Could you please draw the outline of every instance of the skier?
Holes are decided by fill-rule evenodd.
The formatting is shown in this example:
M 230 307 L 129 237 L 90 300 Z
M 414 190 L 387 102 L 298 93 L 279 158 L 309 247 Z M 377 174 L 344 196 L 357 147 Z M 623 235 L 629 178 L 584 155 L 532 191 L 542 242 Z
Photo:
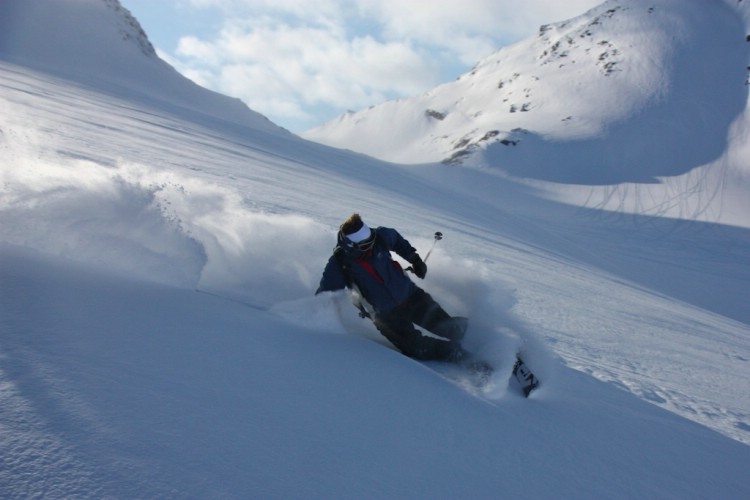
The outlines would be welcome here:
M 364 223 L 359 214 L 354 213 L 340 226 L 337 245 L 325 268 L 316 294 L 350 288 L 362 302 L 356 303 L 361 316 L 370 318 L 380 332 L 405 355 L 420 360 L 441 360 L 459 363 L 468 353 L 460 346 L 467 327 L 467 319 L 462 317 L 452 317 L 427 293 L 410 279 L 399 264 L 391 258 L 391 250 L 412 264 L 411 269 L 418 278 L 424 279 L 428 268 L 415 249 L 395 229 L 386 227 L 370 228 Z M 414 324 L 425 329 L 438 337 L 422 335 Z

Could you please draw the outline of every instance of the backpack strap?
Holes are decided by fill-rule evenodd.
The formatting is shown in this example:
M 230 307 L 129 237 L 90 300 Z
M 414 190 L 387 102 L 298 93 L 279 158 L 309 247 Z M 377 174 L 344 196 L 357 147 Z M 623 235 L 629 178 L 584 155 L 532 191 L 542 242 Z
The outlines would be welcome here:
M 340 247 L 337 246 L 334 250 L 333 255 L 342 271 L 344 277 L 346 288 L 351 289 L 353 285 L 353 282 L 349 265 L 344 257 L 344 250 Z
M 372 316 L 365 307 L 363 301 L 365 300 L 356 284 L 353 281 L 349 264 L 344 256 L 344 250 L 340 247 L 335 247 L 333 254 L 342 271 L 344 277 L 346 288 L 353 292 L 352 295 L 352 302 L 359 311 L 358 315 L 362 318 L 372 318 Z M 376 244 L 377 242 L 377 234 L 376 236 Z

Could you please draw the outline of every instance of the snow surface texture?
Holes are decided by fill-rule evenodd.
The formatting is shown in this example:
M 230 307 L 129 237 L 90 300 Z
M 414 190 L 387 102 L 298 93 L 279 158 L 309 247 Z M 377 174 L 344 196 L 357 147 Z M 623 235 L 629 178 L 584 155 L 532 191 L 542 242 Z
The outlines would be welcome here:
M 7 0 L 0 3 L 0 389 L 0 497 L 182 498 L 351 497 L 384 498 L 605 498 L 744 498 L 750 496 L 750 310 L 750 233 L 743 227 L 574 207 L 549 199 L 548 192 L 486 170 L 431 165 L 401 166 L 304 141 L 274 126 L 237 103 L 226 118 L 212 110 L 218 96 L 194 86 L 154 59 L 133 21 L 117 2 L 84 1 L 31 2 Z M 395 226 L 419 249 L 428 249 L 435 229 L 446 235 L 430 257 L 427 279 L 419 282 L 451 312 L 472 318 L 466 346 L 494 362 L 498 371 L 488 388 L 477 390 L 396 352 L 351 307 L 345 294 L 312 295 L 342 219 L 357 209 L 370 224 Z M 508 384 L 514 352 L 520 346 L 544 385 L 527 400 Z M 106 47 L 114 63 L 92 76 L 65 48 L 64 39 L 78 47 Z M 48 58 L 43 41 L 53 13 L 68 33 Z M 9 37 L 8 18 L 18 34 L 41 45 L 35 52 Z M 153 64 L 149 85 L 131 81 L 145 64 Z M 122 37 L 121 23 L 132 28 L 134 36 Z M 193 93 L 188 102 L 173 97 Z

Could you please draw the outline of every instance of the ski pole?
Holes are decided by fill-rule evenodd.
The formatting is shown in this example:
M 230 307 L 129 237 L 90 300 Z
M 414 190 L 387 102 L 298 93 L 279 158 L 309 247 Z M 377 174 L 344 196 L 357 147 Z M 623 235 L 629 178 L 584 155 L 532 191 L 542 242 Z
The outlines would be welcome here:
M 425 255 L 426 256 L 422 259 L 426 264 L 426 262 L 433 250 L 437 242 L 441 240 L 443 237 L 442 233 L 438 231 L 434 233 L 434 239 L 432 245 Z M 413 266 L 409 266 L 406 270 L 406 271 L 410 272 L 414 272 Z
M 426 264 L 426 262 L 435 246 L 437 242 L 441 240 L 443 236 L 441 232 L 437 231 L 434 235 L 434 239 L 432 245 L 426 254 L 423 260 Z

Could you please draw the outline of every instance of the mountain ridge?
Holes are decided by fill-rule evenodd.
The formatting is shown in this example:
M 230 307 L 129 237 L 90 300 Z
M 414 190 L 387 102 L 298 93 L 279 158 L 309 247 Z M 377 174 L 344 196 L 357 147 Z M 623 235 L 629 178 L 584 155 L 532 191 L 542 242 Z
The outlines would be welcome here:
M 622 182 L 654 182 L 654 177 L 679 175 L 718 158 L 726 148 L 727 131 L 747 103 L 746 72 L 747 49 L 738 11 L 727 3 L 684 2 L 668 0 L 622 2 L 610 0 L 573 19 L 542 26 L 534 36 L 499 50 L 478 63 L 471 71 L 420 96 L 383 103 L 355 113 L 350 113 L 301 135 L 306 138 L 376 156 L 389 161 L 412 163 L 436 162 L 495 167 L 515 176 L 566 183 L 607 184 Z M 554 158 L 561 164 L 581 151 L 590 158 L 585 165 L 567 165 L 565 170 L 548 167 Z M 710 42 L 705 39 L 706 32 L 716 33 Z

